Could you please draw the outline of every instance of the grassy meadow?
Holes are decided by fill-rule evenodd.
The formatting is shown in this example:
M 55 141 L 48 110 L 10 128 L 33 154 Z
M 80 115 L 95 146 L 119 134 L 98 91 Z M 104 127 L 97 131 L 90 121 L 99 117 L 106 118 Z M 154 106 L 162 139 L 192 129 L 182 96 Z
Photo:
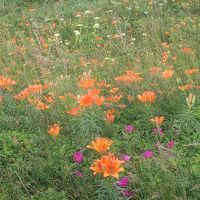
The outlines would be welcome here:
M 199 0 L 10 0 L 0 0 L 0 163 L 0 200 L 120 200 L 125 199 L 148 200 L 200 200 L 200 4 Z

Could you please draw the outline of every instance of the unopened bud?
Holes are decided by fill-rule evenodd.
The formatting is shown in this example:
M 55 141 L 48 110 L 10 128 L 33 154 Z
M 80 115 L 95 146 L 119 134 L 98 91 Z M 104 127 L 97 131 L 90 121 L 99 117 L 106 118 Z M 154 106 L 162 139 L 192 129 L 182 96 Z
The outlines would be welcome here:
M 188 97 L 186 98 L 186 102 L 189 107 L 190 108 L 194 106 L 195 100 L 195 95 L 191 93 L 190 93 Z

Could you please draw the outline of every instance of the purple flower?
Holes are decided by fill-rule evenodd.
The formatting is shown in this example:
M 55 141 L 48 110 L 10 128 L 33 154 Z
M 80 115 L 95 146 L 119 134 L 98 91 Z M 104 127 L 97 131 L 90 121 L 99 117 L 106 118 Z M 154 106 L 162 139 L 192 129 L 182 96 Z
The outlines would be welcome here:
M 135 129 L 132 125 L 127 125 L 124 127 L 124 131 L 128 133 L 132 133 Z
M 80 171 L 75 171 L 72 173 L 78 177 L 82 178 L 84 176 L 82 172 Z
M 152 131 L 154 134 L 159 134 L 161 136 L 165 135 L 163 133 L 163 132 L 162 128 L 153 128 Z
M 168 147 L 170 149 L 174 147 L 175 143 L 175 141 L 174 140 L 170 140 L 167 145 L 167 149 Z
M 133 197 L 134 196 L 134 192 L 130 190 L 123 190 L 122 193 L 123 196 L 127 198 Z
M 81 151 L 77 151 L 79 152 L 75 152 L 73 155 L 73 158 L 74 162 L 79 163 L 81 163 L 83 161 L 84 157 L 83 153 Z
M 147 158 L 152 158 L 153 156 L 153 152 L 150 150 L 148 150 L 143 153 L 143 157 L 146 159 Z
M 121 156 L 121 159 L 125 161 L 129 161 L 131 158 L 131 156 L 124 154 Z
M 128 186 L 129 183 L 129 179 L 126 177 L 121 178 L 118 182 L 117 180 L 117 185 L 118 185 L 123 188 Z

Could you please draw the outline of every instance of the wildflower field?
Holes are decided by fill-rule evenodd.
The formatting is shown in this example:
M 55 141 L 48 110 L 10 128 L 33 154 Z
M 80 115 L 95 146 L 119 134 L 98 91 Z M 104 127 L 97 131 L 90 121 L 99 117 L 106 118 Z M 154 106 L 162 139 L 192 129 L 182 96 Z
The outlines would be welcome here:
M 199 0 L 10 0 L 0 0 L 0 7 L 0 160 L 0 200 L 120 200 L 125 199 L 148 200 L 154 199 L 163 200 L 200 200 L 200 4 Z

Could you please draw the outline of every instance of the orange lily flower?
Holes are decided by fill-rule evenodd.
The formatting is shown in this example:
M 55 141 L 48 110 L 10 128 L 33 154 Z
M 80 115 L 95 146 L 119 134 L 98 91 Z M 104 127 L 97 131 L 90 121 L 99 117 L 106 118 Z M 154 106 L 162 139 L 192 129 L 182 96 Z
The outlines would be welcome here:
M 84 95 L 83 95 L 79 98 L 79 102 L 80 106 L 87 107 L 94 105 L 93 104 L 93 96 L 88 94 Z
M 79 113 L 80 109 L 78 106 L 77 108 L 73 108 L 70 110 L 66 112 L 71 115 L 76 116 L 80 115 L 80 111 Z
M 190 75 L 194 74 L 198 72 L 198 69 L 196 68 L 192 68 L 194 69 L 189 69 L 184 72 L 185 74 Z
M 88 78 L 84 79 L 82 78 L 79 83 L 79 85 L 81 88 L 86 90 L 90 88 L 95 84 L 96 80 Z
M 16 81 L 13 80 L 9 78 L 2 76 L 0 76 L 0 88 L 2 88 L 12 85 L 16 84 Z
M 115 111 L 113 108 L 112 110 L 108 110 L 106 113 L 105 120 L 110 123 L 113 123 L 115 119 L 115 115 L 113 114 Z
M 182 48 L 182 52 L 186 54 L 190 54 L 192 52 L 192 48 L 187 47 L 183 47 L 185 48 Z
M 24 90 L 15 96 L 14 99 L 19 100 L 23 100 L 27 98 L 28 98 L 29 94 L 29 93 L 26 89 Z
M 96 160 L 90 168 L 90 169 L 94 171 L 93 173 L 94 175 L 98 173 L 103 173 L 103 168 L 102 164 L 100 160 Z
M 174 71 L 172 70 L 164 70 L 166 71 L 162 72 L 161 76 L 166 79 L 168 79 L 172 77 L 174 73 Z
M 117 158 L 112 154 L 110 153 L 107 155 L 102 156 L 100 160 L 96 160 L 90 168 L 93 171 L 94 175 L 98 173 L 103 174 L 104 177 L 113 176 L 111 177 L 119 178 L 119 172 L 125 171 L 125 170 L 122 166 L 121 168 L 121 164 L 124 164 L 124 161 L 122 161 Z
M 50 104 L 54 102 L 54 100 L 52 96 L 50 95 L 48 96 L 44 96 L 44 98 L 46 101 L 46 102 Z
M 44 90 L 48 88 L 48 86 L 46 85 L 39 85 L 41 84 L 38 85 L 34 84 L 36 85 L 31 85 L 26 88 L 25 90 L 29 91 L 28 92 L 32 94 L 37 93 L 41 93 L 43 89 Z
M 97 84 L 98 87 L 103 88 L 108 88 L 112 85 L 107 84 L 105 80 L 103 80 L 98 83 Z
M 159 116 L 161 117 L 155 117 L 150 120 L 152 123 L 156 124 L 157 127 L 159 127 L 163 122 L 165 120 L 164 116 Z
M 58 136 L 60 132 L 60 128 L 61 129 L 59 125 L 57 124 L 53 124 L 48 131 L 49 134 L 53 136 Z
M 59 96 L 59 99 L 64 100 L 66 99 L 66 96 L 62 95 L 64 96 Z
M 115 95 L 113 96 L 114 95 L 110 96 L 106 99 L 109 101 L 116 103 L 118 103 L 123 96 L 124 95 Z
M 93 149 L 100 153 L 105 153 L 110 147 L 113 143 L 114 142 L 110 139 L 106 138 L 99 137 L 101 138 L 97 138 L 94 142 L 93 140 L 90 145 L 86 146 L 88 148 Z
M 96 104 L 97 106 L 101 106 L 103 103 L 105 99 L 103 96 L 99 96 L 101 97 L 97 96 L 99 95 L 101 90 L 99 89 L 94 88 L 93 90 L 90 90 L 87 94 L 83 95 L 79 98 L 78 102 L 80 105 L 81 106 L 86 107 L 93 106 L 91 105 Z
M 30 85 L 14 97 L 16 100 L 23 100 L 28 98 L 31 94 L 40 93 L 44 90 L 48 88 L 48 86 L 46 85 L 38 85 L 34 84 L 36 85 Z
M 145 91 L 145 93 L 144 91 L 142 95 L 138 95 L 137 98 L 143 103 L 149 103 L 147 102 L 152 103 L 155 101 L 156 97 L 156 96 L 155 92 L 147 91 Z
M 43 102 L 39 101 L 36 106 L 36 109 L 39 110 L 45 110 L 49 109 L 49 106 L 44 103 Z
M 96 41 L 100 41 L 104 39 L 103 38 L 99 36 L 96 36 L 95 39 Z
M 94 102 L 97 106 L 102 106 L 102 105 L 105 100 L 106 99 L 102 96 L 98 97 L 100 96 L 96 96 L 96 98 L 95 96 L 93 100 Z
M 90 95 L 99 95 L 101 91 L 102 90 L 98 89 L 95 88 L 91 90 L 87 93 Z

